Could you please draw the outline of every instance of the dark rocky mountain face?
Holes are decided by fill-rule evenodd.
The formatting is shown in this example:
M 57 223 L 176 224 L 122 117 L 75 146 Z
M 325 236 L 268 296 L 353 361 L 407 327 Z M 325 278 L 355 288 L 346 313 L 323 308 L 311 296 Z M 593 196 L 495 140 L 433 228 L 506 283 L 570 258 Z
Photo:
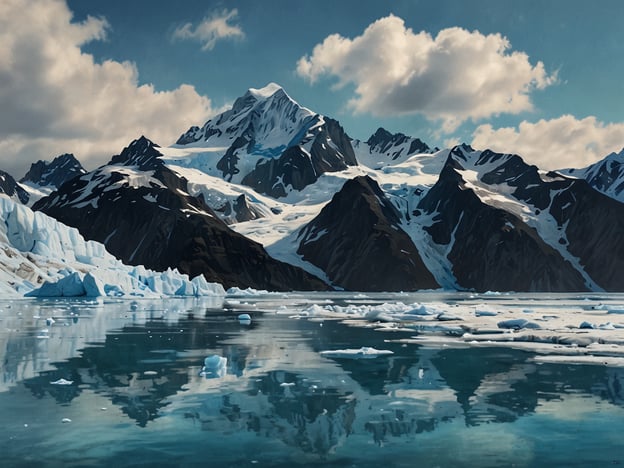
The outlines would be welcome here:
M 33 209 L 40 210 L 66 224 L 77 228 L 85 238 L 102 242 L 110 252 L 128 264 L 145 266 L 158 271 L 174 268 L 193 277 L 202 274 L 209 280 L 221 283 L 226 287 L 236 286 L 275 290 L 324 290 L 328 288 L 322 281 L 298 268 L 275 260 L 268 255 L 262 246 L 229 229 L 200 198 L 188 195 L 187 181 L 165 166 L 159 158 L 158 146 L 143 137 L 127 147 L 106 166 L 65 183 L 55 192 L 35 204 Z
M 21 187 L 11 175 L 4 171 L 0 171 L 0 193 L 5 194 L 9 197 L 14 199 L 19 202 L 25 204 L 29 201 L 29 193 Z
M 375 291 L 408 291 L 440 287 L 424 265 L 417 249 L 409 237 L 400 227 L 401 219 L 400 214 L 374 180 L 367 176 L 362 176 L 346 182 L 343 187 L 312 221 L 301 230 L 298 252 L 306 260 L 324 270 L 334 285 L 348 290 Z
M 583 277 L 558 251 L 543 241 L 536 231 L 512 213 L 483 203 L 472 188 L 468 188 L 459 171 L 464 168 L 451 153 L 436 183 L 418 205 L 419 209 L 428 214 L 433 214 L 433 224 L 425 229 L 436 244 L 449 246 L 448 258 L 453 266 L 453 272 L 460 287 L 480 291 L 582 291 L 587 290 Z M 514 160 L 508 161 L 504 164 L 514 164 Z
M 227 148 L 216 163 L 216 167 L 225 180 L 249 186 L 258 192 L 277 198 L 285 196 L 291 190 L 300 190 L 313 183 L 325 172 L 341 171 L 357 163 L 350 139 L 337 121 L 314 113 L 300 106 L 276 85 L 270 85 L 261 90 L 250 90 L 243 96 L 237 99 L 231 109 L 206 122 L 203 127 L 192 127 L 178 139 L 176 145 L 212 148 Z
M 79 161 L 75 158 L 73 154 L 64 154 L 56 157 L 52 162 L 40 161 L 32 164 L 29 170 L 19 182 L 30 182 L 43 187 L 48 186 L 55 187 L 59 187 L 65 182 L 77 176 L 85 174 L 86 170 L 82 166 Z
M 496 153 L 489 151 L 477 152 L 466 146 L 453 149 L 438 181 L 421 201 L 418 207 L 428 214 L 435 213 L 434 223 L 426 229 L 436 244 L 452 246 L 448 256 L 453 265 L 453 270 L 461 286 L 481 290 L 560 291 L 577 291 L 600 288 L 610 291 L 624 290 L 624 280 L 616 273 L 624 267 L 624 246 L 620 240 L 624 227 L 624 205 L 592 188 L 585 180 L 566 177 L 556 173 L 540 173 L 536 167 L 526 164 L 519 156 Z M 494 192 L 502 190 L 525 207 L 526 222 L 511 212 L 484 203 L 462 176 L 462 171 L 467 168 L 477 171 L 479 181 Z
M 379 169 L 386 166 L 400 164 L 416 154 L 430 154 L 435 151 L 418 138 L 411 137 L 401 133 L 392 133 L 380 127 L 376 131 L 367 141 L 353 140 L 353 145 L 358 163 L 374 169 Z
M 387 154 L 393 161 L 408 154 L 425 153 L 431 151 L 431 148 L 421 140 L 417 138 L 412 138 L 401 133 L 393 134 L 381 127 L 365 142 L 369 147 L 371 152 L 374 151 L 383 154 Z
M 566 177 L 554 172 L 549 172 L 544 176 L 540 176 L 537 168 L 526 164 L 519 156 L 511 156 L 497 168 L 483 175 L 481 181 L 490 184 L 506 184 L 514 189 L 513 196 L 533 207 L 536 212 L 544 211 L 549 214 L 556 223 L 559 234 L 558 243 L 579 260 L 581 266 L 598 286 L 608 291 L 620 291 L 624 289 L 624 280 L 616 272 L 624 268 L 624 244 L 620 241 L 624 226 L 624 205 L 591 186 L 591 182 L 581 179 Z M 480 159 L 500 158 L 504 155 L 484 151 Z
M 279 158 L 260 161 L 253 170 L 243 177 L 242 184 L 252 187 L 258 192 L 277 198 L 287 196 L 287 188 L 291 187 L 295 190 L 301 190 L 313 183 L 325 172 L 334 172 L 344 170 L 350 165 L 358 165 L 348 137 L 337 121 L 325 117 L 325 124 L 314 138 L 309 152 L 299 145 L 288 147 Z
M 585 180 L 568 180 L 559 185 L 567 184 L 566 188 L 556 193 L 550 207 L 550 212 L 564 233 L 561 242 L 567 244 L 567 250 L 579 260 L 585 270 L 598 285 L 608 291 L 624 291 L 624 278 L 620 273 L 624 268 L 624 244 L 621 239 L 624 228 L 624 205 L 595 190 Z

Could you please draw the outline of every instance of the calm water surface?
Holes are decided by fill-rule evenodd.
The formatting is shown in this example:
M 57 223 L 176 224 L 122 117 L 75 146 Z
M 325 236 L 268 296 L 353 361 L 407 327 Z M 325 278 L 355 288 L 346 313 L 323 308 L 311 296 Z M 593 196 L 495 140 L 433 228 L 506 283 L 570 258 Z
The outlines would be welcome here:
M 609 366 L 537 363 L 530 352 L 501 348 L 439 348 L 387 342 L 410 334 L 379 332 L 334 321 L 288 318 L 313 302 L 349 300 L 348 295 L 314 296 L 293 295 L 245 299 L 224 308 L 223 300 L 109 301 L 0 301 L 0 451 L 0 466 L 472 466 L 612 466 L 624 463 L 624 369 Z M 392 355 L 366 359 L 328 358 L 319 352 L 364 346 L 394 351 Z M 202 373 L 206 356 L 220 363 L 219 367 Z M 251 314 L 251 325 L 238 323 L 239 313 Z M 72 383 L 59 385 L 60 378 Z

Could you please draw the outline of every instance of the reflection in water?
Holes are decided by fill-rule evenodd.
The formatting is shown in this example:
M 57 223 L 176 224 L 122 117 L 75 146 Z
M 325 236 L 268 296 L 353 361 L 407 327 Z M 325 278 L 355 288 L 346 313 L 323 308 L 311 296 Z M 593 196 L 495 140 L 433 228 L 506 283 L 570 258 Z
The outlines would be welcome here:
M 592 409 L 623 407 L 622 370 L 603 366 L 552 364 L 537 364 L 528 352 L 500 348 L 436 349 L 386 342 L 386 335 L 368 329 L 350 327 L 335 321 L 319 322 L 289 319 L 266 310 L 238 308 L 234 313 L 214 304 L 183 302 L 119 304 L 24 303 L 9 313 L 3 308 L 1 342 L 3 386 L 0 393 L 0 416 L 5 420 L 23 420 L 25 407 L 38 412 L 41 423 L 26 436 L 19 433 L 17 422 L 0 430 L 0 447 L 10 460 L 21 460 L 20 447 L 53 444 L 60 460 L 80 463 L 81 456 L 123 465 L 139 454 L 146 464 L 152 461 L 188 464 L 201 450 L 223 448 L 214 459 L 225 465 L 252 458 L 271 464 L 299 462 L 374 465 L 391 456 L 393 464 L 408 465 L 415 455 L 420 461 L 457 462 L 459 447 L 475 456 L 489 449 L 486 439 L 465 449 L 466 434 L 481 434 L 484 423 L 497 423 L 512 437 L 519 437 L 526 456 L 519 464 L 536 464 L 539 457 L 548 456 L 544 434 L 515 434 L 526 424 L 544 416 L 563 422 L 557 411 L 578 396 Z M 58 407 L 91 414 L 94 398 L 119 410 L 92 427 L 93 440 L 107 440 L 123 433 L 124 440 L 102 452 L 101 445 L 77 437 L 69 442 L 58 431 Z M 321 357 L 320 350 L 363 346 L 392 350 L 394 355 L 365 360 Z M 507 464 L 504 453 L 481 460 L 483 465 Z M 241 325 L 236 317 L 242 311 L 252 316 L 251 325 Z M 622 453 L 615 449 L 604 457 L 619 462 Z M 66 431 L 80 431 L 80 425 L 74 422 Z M 52 384 L 60 379 L 72 381 L 71 385 Z M 255 450 L 262 439 L 262 451 Z

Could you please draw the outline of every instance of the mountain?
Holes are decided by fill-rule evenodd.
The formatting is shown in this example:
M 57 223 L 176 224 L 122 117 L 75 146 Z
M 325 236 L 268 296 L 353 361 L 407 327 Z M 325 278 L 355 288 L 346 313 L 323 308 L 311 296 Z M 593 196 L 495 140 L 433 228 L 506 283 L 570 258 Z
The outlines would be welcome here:
M 606 156 L 604 159 L 582 169 L 566 169 L 559 171 L 562 174 L 586 180 L 595 189 L 621 202 L 624 202 L 624 149 L 619 153 L 612 153 Z
M 26 204 L 29 199 L 29 195 L 27 191 L 19 184 L 16 181 L 11 175 L 4 171 L 0 171 L 0 194 L 4 194 L 10 198 L 21 203 Z
M 43 197 L 48 195 L 67 181 L 75 177 L 86 173 L 86 171 L 73 154 L 62 154 L 50 162 L 41 160 L 32 164 L 28 172 L 21 178 L 19 182 L 21 186 L 28 194 L 27 204 L 31 206 L 38 200 Z
M 562 291 L 597 290 L 617 291 L 624 289 L 624 284 L 615 272 L 624 267 L 624 247 L 618 239 L 624 228 L 624 205 L 596 191 L 584 180 L 568 178 L 553 172 L 545 173 L 525 163 L 519 156 L 476 150 L 464 145 L 453 148 L 437 182 L 419 202 L 418 207 L 433 222 L 425 228 L 434 244 L 446 246 L 447 255 L 458 283 L 461 287 L 479 290 Z
M 435 244 L 445 246 L 446 256 L 452 265 L 452 272 L 459 286 L 466 289 L 504 291 L 516 290 L 523 291 L 577 291 L 586 289 L 582 276 L 561 255 L 558 251 L 549 245 L 519 216 L 499 205 L 487 203 L 478 195 L 479 190 L 472 186 L 464 175 L 466 169 L 461 163 L 461 149 L 451 152 L 438 180 L 418 204 L 418 208 L 434 222 L 424 228 Z M 476 165 L 483 161 L 477 160 Z
M 357 164 L 351 141 L 337 121 L 317 114 L 299 105 L 278 85 L 272 83 L 261 89 L 250 89 L 235 101 L 232 108 L 210 120 L 201 127 L 193 126 L 179 138 L 174 146 L 179 149 L 186 149 L 188 153 L 175 153 L 168 158 L 172 164 L 197 168 L 211 175 L 218 175 L 227 181 L 241 184 L 251 187 L 259 193 L 277 198 L 284 197 L 293 190 L 298 191 L 315 182 L 322 173 L 340 171 Z
M 67 181 L 56 191 L 36 203 L 33 208 L 41 211 L 72 227 L 76 227 L 85 238 L 99 241 L 115 256 L 130 265 L 142 265 L 159 272 L 173 267 L 192 277 L 202 275 L 209 281 L 219 282 L 226 287 L 234 286 L 276 290 L 309 289 L 328 289 L 326 284 L 302 270 L 272 259 L 260 245 L 229 229 L 200 197 L 190 196 L 187 180 L 166 166 L 161 158 L 160 147 L 144 137 L 133 142 L 107 164 L 94 171 Z
M 164 295 L 225 295 L 222 285 L 208 283 L 202 278 L 196 278 L 191 281 L 188 276 L 171 270 L 161 273 L 150 271 L 142 267 L 131 267 L 123 264 L 107 252 L 102 244 L 85 240 L 76 229 L 64 225 L 40 212 L 34 212 L 27 207 L 4 196 L 0 196 L 0 214 L 4 222 L 0 224 L 0 294 L 3 298 L 24 296 L 101 296 L 156 297 Z
M 408 235 L 401 228 L 401 215 L 373 179 L 367 176 L 360 176 L 346 182 L 342 188 L 311 222 L 300 231 L 300 242 L 297 252 L 306 260 L 322 269 L 334 285 L 348 290 L 375 291 L 408 291 L 437 288 L 438 284 L 423 263 L 418 251 Z
M 371 168 L 380 168 L 389 164 L 397 164 L 402 162 L 416 154 L 432 153 L 432 149 L 428 145 L 418 138 L 409 137 L 401 133 L 397 133 L 393 134 L 385 129 L 380 127 L 369 139 L 364 142 L 356 140 L 352 143 L 356 154 L 357 161 Z
M 30 183 L 35 184 L 41 187 L 50 187 L 58 188 L 65 182 L 77 176 L 85 174 L 87 172 L 73 154 L 62 154 L 49 163 L 41 160 L 32 164 L 29 170 L 20 181 L 22 183 Z
M 422 140 L 379 128 L 367 141 L 351 140 L 338 122 L 299 105 L 279 86 L 271 84 L 261 89 L 249 89 L 229 110 L 183 134 L 174 146 L 162 148 L 142 136 L 97 170 L 84 174 L 76 164 L 54 162 L 49 166 L 33 165 L 27 179 L 58 183 L 50 166 L 62 168 L 75 167 L 74 175 L 32 206 L 79 230 L 83 237 L 101 242 L 109 252 L 126 263 L 161 271 L 176 267 L 182 273 L 231 286 L 276 290 L 310 290 L 336 288 L 369 291 L 402 291 L 437 288 L 483 291 L 624 291 L 624 282 L 618 273 L 624 268 L 624 204 L 618 201 L 624 188 L 621 172 L 622 153 L 609 155 L 605 160 L 583 169 L 549 172 L 526 163 L 519 155 L 474 149 L 464 144 L 441 150 L 431 148 Z M 18 201 L 20 185 L 6 178 L 2 189 Z

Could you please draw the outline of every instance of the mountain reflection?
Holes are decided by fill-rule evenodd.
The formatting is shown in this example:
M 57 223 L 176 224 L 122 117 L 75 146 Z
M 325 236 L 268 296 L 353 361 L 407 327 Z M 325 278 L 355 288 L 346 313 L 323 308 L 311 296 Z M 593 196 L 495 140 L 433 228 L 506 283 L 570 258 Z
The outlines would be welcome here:
M 151 317 L 143 321 L 134 320 L 118 329 L 106 331 L 104 339 L 85 345 L 77 356 L 53 363 L 50 368 L 20 382 L 38 401 L 50 396 L 58 405 L 81 405 L 81 395 L 88 390 L 105 397 L 141 428 L 165 415 L 183 420 L 205 432 L 224 434 L 250 433 L 294 447 L 301 452 L 323 457 L 334 452 L 350 438 L 365 438 L 378 445 L 434 431 L 451 421 L 459 421 L 470 427 L 486 423 L 510 423 L 526 415 L 536 413 L 544 403 L 561 400 L 572 394 L 592 395 L 610 404 L 623 406 L 622 370 L 608 367 L 536 363 L 529 352 L 500 348 L 431 349 L 386 342 L 387 334 L 326 320 L 321 328 L 317 322 L 294 320 L 252 310 L 252 326 L 242 326 L 230 312 L 212 309 L 194 310 L 171 320 Z M 37 340 L 29 333 L 10 338 L 5 349 L 4 374 L 19 374 L 16 365 L 7 366 L 9 361 L 25 366 L 29 360 L 40 359 Z M 371 346 L 394 351 L 392 356 L 363 360 L 320 357 L 320 350 Z M 213 355 L 227 358 L 226 373 L 210 380 L 199 375 L 205 357 Z M 10 401 L 10 392 L 1 392 L 0 403 Z M 62 378 L 72 382 L 71 386 L 52 384 Z

